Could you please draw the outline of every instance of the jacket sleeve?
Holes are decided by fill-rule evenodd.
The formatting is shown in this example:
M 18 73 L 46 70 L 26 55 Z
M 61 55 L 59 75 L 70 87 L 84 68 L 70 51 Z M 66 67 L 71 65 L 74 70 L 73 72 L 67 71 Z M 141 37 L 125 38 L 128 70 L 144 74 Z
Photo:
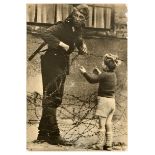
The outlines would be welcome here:
M 77 36 L 75 43 L 75 44 L 78 49 L 81 45 L 82 47 L 82 45 L 84 41 L 83 42 L 82 32 L 79 32 L 76 34 Z
M 43 33 L 41 33 L 40 37 L 51 47 L 55 49 L 58 47 L 60 42 L 59 37 L 62 33 L 62 25 L 60 24 L 56 24 L 58 25 L 54 25 L 45 30 Z
M 84 41 L 82 35 L 82 27 L 81 29 L 77 31 L 76 36 L 77 36 L 75 42 L 75 46 L 77 47 L 79 54 L 84 54 L 82 50 L 83 48 Z
M 98 83 L 100 78 L 100 76 L 98 75 L 93 74 L 91 75 L 87 73 L 84 73 L 83 75 L 86 79 L 88 82 L 93 84 L 94 83 Z

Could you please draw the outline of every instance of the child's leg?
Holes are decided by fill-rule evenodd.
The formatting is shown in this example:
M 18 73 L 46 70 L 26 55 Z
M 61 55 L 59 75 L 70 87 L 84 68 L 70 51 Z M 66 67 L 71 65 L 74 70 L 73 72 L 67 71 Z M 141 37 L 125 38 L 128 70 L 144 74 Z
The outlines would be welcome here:
M 100 143 L 102 144 L 102 148 L 104 146 L 105 138 L 105 134 L 106 130 L 105 127 L 107 119 L 108 118 L 100 116 L 99 119 L 99 135 Z
M 98 140 L 97 145 L 94 146 L 95 149 L 103 150 L 103 148 L 105 140 L 105 131 L 106 117 L 103 117 L 99 116 L 99 127 L 98 136 Z
M 112 147 L 113 137 L 113 133 L 112 122 L 112 118 L 115 110 L 114 108 L 107 118 L 105 126 L 106 128 L 106 146 L 110 148 Z
M 107 118 L 105 117 L 99 116 L 99 130 L 104 130 L 105 132 L 105 127 L 107 120 Z

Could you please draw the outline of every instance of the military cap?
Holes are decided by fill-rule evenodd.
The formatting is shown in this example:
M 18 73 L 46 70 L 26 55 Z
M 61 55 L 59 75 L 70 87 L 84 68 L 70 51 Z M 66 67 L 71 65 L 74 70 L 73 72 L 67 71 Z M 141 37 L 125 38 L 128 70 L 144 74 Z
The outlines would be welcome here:
M 89 13 L 88 5 L 84 4 L 80 4 L 78 5 L 74 5 L 74 9 L 77 10 L 84 15 L 86 19 L 88 19 Z

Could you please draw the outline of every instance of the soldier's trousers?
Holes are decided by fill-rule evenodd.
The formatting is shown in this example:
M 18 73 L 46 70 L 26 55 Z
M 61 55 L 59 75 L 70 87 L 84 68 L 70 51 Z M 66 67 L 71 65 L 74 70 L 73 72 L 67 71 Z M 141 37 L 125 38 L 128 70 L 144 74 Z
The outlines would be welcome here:
M 65 60 L 63 55 L 58 55 L 57 53 L 47 52 L 45 55 L 41 56 L 41 67 L 43 86 L 43 92 L 42 111 L 42 116 L 39 125 L 38 130 L 39 128 L 39 134 L 42 136 L 49 134 L 52 135 L 59 135 L 59 130 L 56 117 L 56 109 L 62 102 L 63 93 L 64 89 L 64 85 L 66 77 L 66 60 Z

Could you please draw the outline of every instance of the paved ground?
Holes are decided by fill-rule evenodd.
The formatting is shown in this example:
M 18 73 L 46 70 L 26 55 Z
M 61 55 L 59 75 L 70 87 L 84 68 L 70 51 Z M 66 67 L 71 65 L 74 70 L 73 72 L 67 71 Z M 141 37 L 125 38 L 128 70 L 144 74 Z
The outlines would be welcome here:
M 51 145 L 47 143 L 46 142 L 41 144 L 33 143 L 34 139 L 35 141 L 37 137 L 37 132 L 38 132 L 37 130 L 38 124 L 28 124 L 27 127 L 27 149 L 30 151 L 96 151 L 91 148 L 94 143 L 97 142 L 97 138 L 96 134 L 95 136 L 82 137 L 77 140 L 74 144 L 73 146 L 66 146 L 58 145 L 60 146 L 55 145 Z M 121 150 L 126 150 L 127 148 L 127 146 L 115 146 L 114 149 L 116 150 L 123 151 Z M 72 138 L 74 138 L 73 136 Z

